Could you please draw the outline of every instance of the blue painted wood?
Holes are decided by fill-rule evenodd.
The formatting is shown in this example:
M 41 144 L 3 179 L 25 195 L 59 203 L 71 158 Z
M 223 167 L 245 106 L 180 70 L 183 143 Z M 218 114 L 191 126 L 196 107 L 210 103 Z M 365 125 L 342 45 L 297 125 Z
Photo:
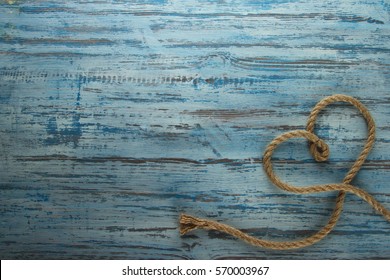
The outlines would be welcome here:
M 345 259 L 390 258 L 390 225 L 359 198 L 348 196 L 342 217 L 336 228 L 327 238 L 311 247 L 292 251 L 271 251 L 253 247 L 218 233 L 198 231 L 181 238 L 177 231 L 179 213 L 183 212 L 216 219 L 245 230 L 254 236 L 276 240 L 291 240 L 310 235 L 326 223 L 334 204 L 335 194 L 293 195 L 277 189 L 267 179 L 261 167 L 261 155 L 267 143 L 282 132 L 304 127 L 310 108 L 323 97 L 337 92 L 351 95 L 360 99 L 372 112 L 378 127 L 376 145 L 354 183 L 374 195 L 382 203 L 390 209 L 390 192 L 388 188 L 390 161 L 389 3 L 385 1 L 215 1 L 32 1 L 7 1 L 0 1 L 0 255 L 2 259 L 97 259 L 179 259 L 258 258 L 281 259 Z M 352 107 L 335 106 L 324 111 L 318 122 L 317 131 L 331 146 L 331 160 L 319 165 L 310 158 L 306 144 L 297 140 L 283 145 L 275 155 L 276 171 L 289 182 L 304 185 L 340 181 L 360 151 L 366 135 L 364 120 Z

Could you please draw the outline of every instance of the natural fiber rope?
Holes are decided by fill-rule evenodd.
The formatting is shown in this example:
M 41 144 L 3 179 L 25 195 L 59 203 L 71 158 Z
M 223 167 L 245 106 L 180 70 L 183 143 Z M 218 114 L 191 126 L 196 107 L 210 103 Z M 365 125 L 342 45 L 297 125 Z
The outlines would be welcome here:
M 284 190 L 294 193 L 302 194 L 335 191 L 339 191 L 334 209 L 327 224 L 323 228 L 313 235 L 303 239 L 295 241 L 288 241 L 282 242 L 259 239 L 251 236 L 231 226 L 211 220 L 199 218 L 184 214 L 180 215 L 180 233 L 183 235 L 195 229 L 201 229 L 214 230 L 226 233 L 243 240 L 253 245 L 272 249 L 281 250 L 299 248 L 305 247 L 313 244 L 321 240 L 333 230 L 341 214 L 345 197 L 347 192 L 356 195 L 364 200 L 386 219 L 390 222 L 390 212 L 373 197 L 363 190 L 350 184 L 353 179 L 357 174 L 368 155 L 375 141 L 375 124 L 371 115 L 365 106 L 356 99 L 346 95 L 337 94 L 325 98 L 318 103 L 311 111 L 305 130 L 295 130 L 282 134 L 271 141 L 265 150 L 263 158 L 263 165 L 265 171 L 272 183 Z M 361 153 L 341 183 L 331 184 L 316 185 L 305 187 L 296 187 L 282 181 L 274 172 L 271 161 L 271 156 L 278 145 L 292 138 L 306 138 L 309 142 L 310 151 L 316 161 L 320 162 L 328 160 L 329 150 L 328 145 L 313 132 L 315 123 L 318 115 L 321 110 L 330 104 L 336 102 L 346 102 L 351 104 L 357 108 L 366 120 L 368 131 L 368 137 Z

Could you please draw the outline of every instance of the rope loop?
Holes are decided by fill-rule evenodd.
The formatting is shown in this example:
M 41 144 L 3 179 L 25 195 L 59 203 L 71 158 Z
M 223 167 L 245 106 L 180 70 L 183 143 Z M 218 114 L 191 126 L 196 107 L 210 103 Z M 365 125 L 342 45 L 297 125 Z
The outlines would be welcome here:
M 217 222 L 212 220 L 199 218 L 184 214 L 180 215 L 180 232 L 182 235 L 199 228 L 200 229 L 215 230 L 229 234 L 253 245 L 271 249 L 280 250 L 302 248 L 311 245 L 319 241 L 329 234 L 335 226 L 342 212 L 344 202 L 346 193 L 351 193 L 358 196 L 364 200 L 386 219 L 390 222 L 390 212 L 372 196 L 365 191 L 357 187 L 350 184 L 353 179 L 357 174 L 367 157 L 372 148 L 375 141 L 375 123 L 368 109 L 358 100 L 350 96 L 340 94 L 336 94 L 325 98 L 318 102 L 312 110 L 307 121 L 306 130 L 295 130 L 284 133 L 276 137 L 269 143 L 264 152 L 263 159 L 263 166 L 266 173 L 272 183 L 283 190 L 295 193 L 303 194 L 334 191 L 338 192 L 334 209 L 326 225 L 316 233 L 300 240 L 283 242 L 260 239 L 249 235 L 240 230 L 225 224 Z M 346 175 L 341 183 L 315 185 L 303 187 L 297 187 L 289 184 L 281 180 L 274 172 L 271 160 L 273 152 L 282 143 L 292 138 L 305 138 L 309 143 L 309 149 L 314 159 L 318 162 L 323 162 L 328 160 L 330 152 L 328 145 L 314 133 L 314 129 L 315 123 L 320 112 L 327 106 L 336 102 L 346 102 L 356 107 L 363 116 L 366 122 L 368 134 L 366 142 L 360 154 Z

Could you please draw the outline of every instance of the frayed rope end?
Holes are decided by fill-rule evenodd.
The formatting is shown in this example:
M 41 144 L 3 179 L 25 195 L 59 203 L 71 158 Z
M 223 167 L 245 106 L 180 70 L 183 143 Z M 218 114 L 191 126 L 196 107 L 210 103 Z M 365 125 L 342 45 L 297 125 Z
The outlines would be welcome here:
M 180 234 L 183 235 L 184 235 L 189 232 L 198 228 L 203 228 L 207 227 L 207 221 L 189 215 L 183 214 L 181 214 L 180 217 L 179 221 L 180 229 Z

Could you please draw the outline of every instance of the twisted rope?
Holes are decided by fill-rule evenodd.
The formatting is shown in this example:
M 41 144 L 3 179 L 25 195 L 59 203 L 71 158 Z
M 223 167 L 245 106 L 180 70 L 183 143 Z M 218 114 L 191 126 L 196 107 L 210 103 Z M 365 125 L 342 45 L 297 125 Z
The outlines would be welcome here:
M 214 230 L 226 233 L 253 245 L 271 249 L 280 250 L 300 248 L 309 246 L 319 241 L 329 234 L 333 229 L 338 221 L 342 211 L 346 193 L 351 193 L 356 195 L 364 200 L 386 219 L 390 222 L 390 212 L 372 196 L 364 190 L 350 184 L 354 177 L 356 176 L 371 150 L 375 140 L 375 123 L 370 113 L 366 107 L 356 99 L 346 95 L 336 94 L 323 99 L 315 105 L 311 112 L 306 125 L 306 130 L 295 130 L 288 132 L 282 134 L 271 141 L 265 150 L 263 158 L 263 167 L 271 182 L 280 188 L 286 191 L 299 194 L 303 194 L 335 191 L 339 191 L 334 209 L 327 223 L 324 227 L 314 234 L 301 240 L 280 242 L 261 239 L 256 238 L 228 225 L 211 220 L 199 218 L 184 214 L 180 215 L 180 233 L 183 235 L 193 230 L 198 229 Z M 318 115 L 322 109 L 335 102 L 345 102 L 349 103 L 358 109 L 365 119 L 368 127 L 368 135 L 367 140 L 360 154 L 344 178 L 342 183 L 315 185 L 304 187 L 297 187 L 284 182 L 275 174 L 272 166 L 271 157 L 277 146 L 291 138 L 304 138 L 308 140 L 310 152 L 317 162 L 322 162 L 327 160 L 329 156 L 329 150 L 328 146 L 324 141 L 314 134 L 314 126 Z

